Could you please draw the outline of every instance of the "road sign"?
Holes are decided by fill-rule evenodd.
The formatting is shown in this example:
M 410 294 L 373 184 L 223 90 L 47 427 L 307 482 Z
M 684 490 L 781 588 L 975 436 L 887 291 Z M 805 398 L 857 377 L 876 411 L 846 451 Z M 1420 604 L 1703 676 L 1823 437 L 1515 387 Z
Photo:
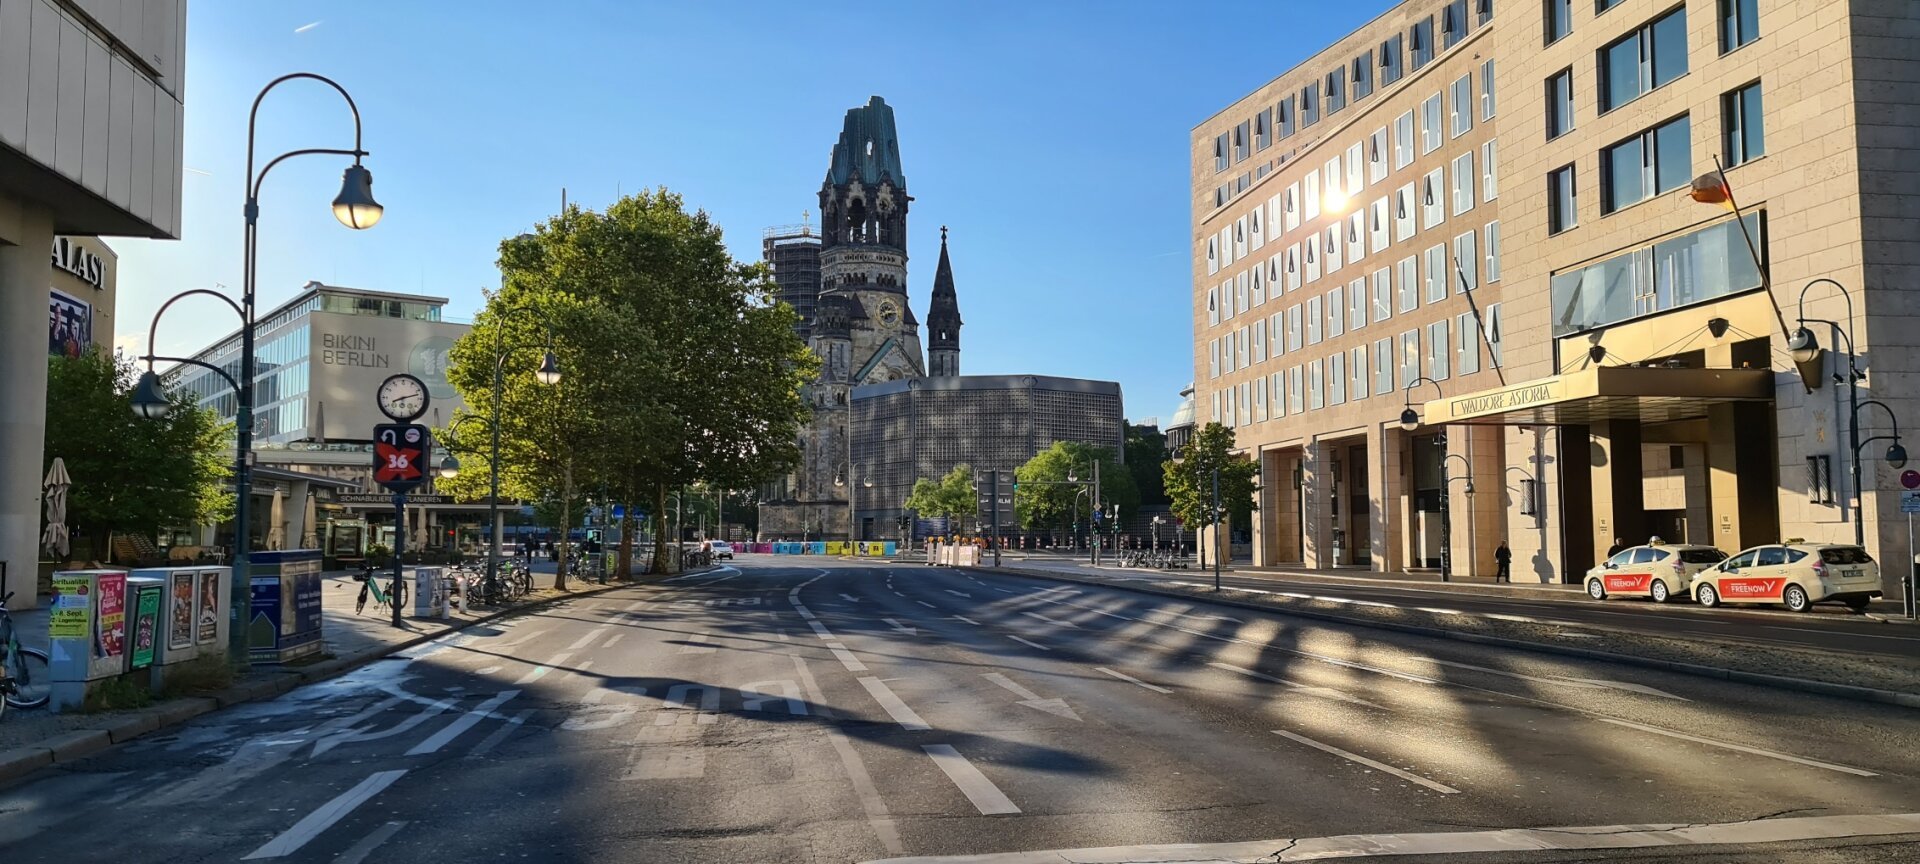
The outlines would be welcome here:
M 1910 490 L 1902 491 L 1901 512 L 1909 514 L 1920 513 L 1920 491 Z
M 612 507 L 612 520 L 617 521 L 624 519 L 625 513 L 625 508 L 623 504 L 614 504 Z
M 1903 472 L 1901 476 L 1901 483 L 1904 488 L 1909 490 L 1920 489 L 1920 471 L 1910 469 Z
M 391 492 L 404 492 L 419 486 L 425 479 L 423 470 L 427 463 L 431 445 L 430 431 L 422 424 L 379 424 L 374 427 L 373 434 L 375 445 L 373 464 L 375 481 Z

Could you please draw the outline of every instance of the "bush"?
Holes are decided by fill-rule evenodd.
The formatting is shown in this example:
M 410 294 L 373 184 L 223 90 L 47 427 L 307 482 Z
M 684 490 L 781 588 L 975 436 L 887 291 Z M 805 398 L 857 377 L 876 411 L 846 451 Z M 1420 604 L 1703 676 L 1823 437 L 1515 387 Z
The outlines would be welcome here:
M 232 684 L 234 671 L 224 655 L 210 655 L 197 658 L 174 667 L 168 674 L 162 690 L 162 698 L 172 698 L 224 689 Z
M 82 706 L 82 713 L 96 713 L 106 711 L 143 708 L 151 704 L 153 700 L 152 694 L 145 684 L 146 672 L 142 670 L 106 680 L 90 690 L 84 700 Z

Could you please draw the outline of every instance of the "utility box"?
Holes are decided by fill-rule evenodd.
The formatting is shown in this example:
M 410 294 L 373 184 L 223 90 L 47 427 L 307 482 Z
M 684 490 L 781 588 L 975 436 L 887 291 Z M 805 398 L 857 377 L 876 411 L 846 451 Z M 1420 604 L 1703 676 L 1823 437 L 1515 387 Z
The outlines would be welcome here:
M 414 611 L 413 617 L 448 617 L 448 598 L 442 583 L 443 567 L 417 567 L 412 569 Z
M 48 621 L 51 686 L 50 705 L 53 712 L 81 708 L 92 684 L 125 674 L 129 663 L 127 634 L 128 602 L 128 573 L 115 570 L 56 571 L 53 575 L 53 600 Z
M 132 580 L 155 579 L 161 584 L 150 684 L 157 691 L 162 688 L 167 677 L 183 663 L 205 656 L 226 657 L 229 639 L 232 598 L 231 571 L 229 567 L 197 566 L 188 567 L 145 568 L 132 571 Z
M 322 648 L 321 550 L 256 551 L 251 557 L 247 634 L 250 661 L 254 663 L 282 663 L 319 652 Z

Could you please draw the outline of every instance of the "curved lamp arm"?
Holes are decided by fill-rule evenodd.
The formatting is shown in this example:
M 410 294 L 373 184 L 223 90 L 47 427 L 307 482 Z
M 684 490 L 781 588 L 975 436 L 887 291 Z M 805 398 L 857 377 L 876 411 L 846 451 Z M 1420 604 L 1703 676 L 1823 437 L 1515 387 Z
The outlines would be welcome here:
M 159 308 L 150 324 L 149 337 L 147 345 L 151 352 L 157 337 L 157 329 L 161 319 L 170 306 L 177 301 L 193 295 L 206 295 L 218 298 L 236 313 L 240 318 L 243 326 L 247 326 L 246 315 L 241 306 L 232 299 L 221 293 L 210 289 L 198 288 L 181 292 L 166 300 Z M 157 356 L 150 354 L 142 358 L 147 361 L 148 371 L 152 372 L 154 361 L 181 362 L 205 367 L 221 373 L 237 392 L 240 388 L 233 378 L 223 371 L 196 361 Z
M 218 375 L 228 383 L 229 387 L 237 392 L 240 388 L 235 378 L 224 369 L 205 362 L 189 358 L 161 356 L 150 354 L 139 358 L 147 361 L 150 374 L 154 361 L 168 362 L 189 365 L 205 369 Z
M 1403 411 L 1400 418 L 1400 424 L 1405 431 L 1412 431 L 1420 426 L 1422 418 L 1413 409 L 1411 405 L 1411 392 L 1423 382 L 1432 385 L 1435 389 L 1437 394 L 1444 398 L 1444 393 L 1437 381 L 1426 376 L 1420 376 L 1403 388 Z
M 356 166 L 367 152 L 362 147 L 362 120 L 356 104 L 349 93 L 340 85 L 331 79 L 314 73 L 298 72 L 281 76 L 264 87 L 256 97 L 249 113 L 249 145 L 247 169 L 249 199 L 256 198 L 260 183 L 275 164 L 291 156 L 318 153 L 354 156 Z M 310 79 L 326 84 L 339 93 L 348 106 L 354 118 L 355 132 L 353 149 L 300 150 L 277 157 L 262 170 L 257 177 L 254 173 L 254 158 L 252 144 L 256 134 L 258 109 L 268 93 L 281 84 L 295 79 Z M 257 210 L 250 200 L 250 210 Z M 249 218 L 255 214 L 250 211 Z

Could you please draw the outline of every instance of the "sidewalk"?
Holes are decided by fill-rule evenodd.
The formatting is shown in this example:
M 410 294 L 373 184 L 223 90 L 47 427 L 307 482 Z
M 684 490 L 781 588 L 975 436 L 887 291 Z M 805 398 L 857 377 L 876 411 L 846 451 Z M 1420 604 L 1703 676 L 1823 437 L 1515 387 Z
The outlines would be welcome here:
M 1428 590 L 1532 599 L 1573 600 L 1585 599 L 1578 585 L 1497 582 L 1490 576 L 1455 576 L 1443 582 L 1437 572 L 1375 572 L 1352 567 L 1329 570 L 1313 570 L 1283 567 L 1260 567 L 1231 563 L 1221 568 L 1222 574 L 1333 584 L 1356 584 L 1417 588 Z M 1005 561 L 1063 569 L 1093 569 L 1084 551 L 1075 556 L 1011 552 L 1002 554 Z M 1130 568 L 1114 564 L 1110 555 L 1104 555 L 1099 570 L 1189 576 L 1212 574 L 1212 567 L 1202 568 L 1191 558 L 1186 569 Z

